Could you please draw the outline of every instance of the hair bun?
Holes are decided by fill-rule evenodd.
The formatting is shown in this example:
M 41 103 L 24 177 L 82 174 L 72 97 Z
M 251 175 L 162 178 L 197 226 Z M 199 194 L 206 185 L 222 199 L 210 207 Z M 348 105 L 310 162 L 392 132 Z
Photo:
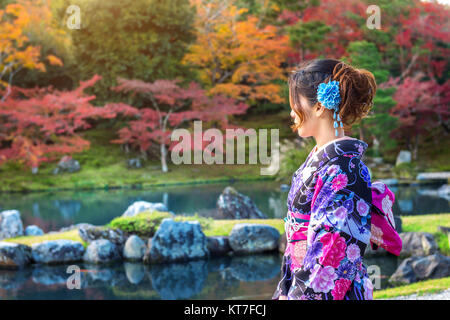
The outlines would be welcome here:
M 339 108 L 339 114 L 342 121 L 347 126 L 351 125 L 365 117 L 369 112 L 372 107 L 377 86 L 373 74 L 367 70 L 363 69 L 357 69 L 340 61 L 334 68 L 332 73 L 331 80 L 338 81 L 340 89 L 341 101 Z

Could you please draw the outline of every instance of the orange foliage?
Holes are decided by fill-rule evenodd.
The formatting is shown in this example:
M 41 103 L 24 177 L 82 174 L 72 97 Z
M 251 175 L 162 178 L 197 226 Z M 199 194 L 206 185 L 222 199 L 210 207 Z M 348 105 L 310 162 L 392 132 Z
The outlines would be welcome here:
M 218 1 L 211 1 L 207 3 L 197 0 L 191 0 L 197 6 L 197 18 L 196 22 L 197 40 L 190 48 L 190 52 L 184 57 L 183 62 L 197 68 L 202 82 L 209 87 L 209 94 L 225 94 L 229 96 L 252 104 L 259 100 L 265 100 L 275 103 L 281 103 L 285 102 L 280 93 L 280 86 L 273 83 L 274 80 L 286 80 L 282 67 L 288 48 L 288 36 L 280 35 L 277 27 L 270 25 L 260 28 L 258 18 L 250 15 L 244 20 L 240 20 L 241 16 L 248 9 L 240 9 L 226 2 Z

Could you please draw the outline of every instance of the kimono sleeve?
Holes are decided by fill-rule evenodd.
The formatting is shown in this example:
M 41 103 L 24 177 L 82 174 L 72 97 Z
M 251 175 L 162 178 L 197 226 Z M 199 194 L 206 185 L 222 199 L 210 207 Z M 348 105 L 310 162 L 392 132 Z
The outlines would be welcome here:
M 366 247 L 370 240 L 370 205 L 371 201 L 370 178 L 367 168 L 358 158 L 350 158 L 336 162 L 318 174 L 314 190 L 308 234 L 307 250 L 302 267 L 295 273 L 288 299 L 343 299 L 353 284 L 363 288 L 358 293 L 364 292 L 364 281 L 367 279 L 365 269 L 362 263 L 362 256 Z

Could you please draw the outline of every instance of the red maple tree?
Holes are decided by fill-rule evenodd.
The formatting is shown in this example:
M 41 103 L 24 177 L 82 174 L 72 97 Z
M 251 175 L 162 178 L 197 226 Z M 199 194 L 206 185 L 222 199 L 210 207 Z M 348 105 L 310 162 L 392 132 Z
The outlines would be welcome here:
M 201 120 L 207 122 L 213 122 L 222 128 L 231 127 L 228 122 L 228 116 L 246 113 L 248 105 L 220 94 L 209 97 L 204 90 L 200 88 L 199 84 L 192 82 L 185 88 L 179 85 L 180 80 L 160 80 L 150 83 L 139 80 L 130 80 L 118 78 L 119 85 L 112 89 L 121 92 L 129 92 L 140 95 L 147 104 L 142 108 L 133 108 L 137 114 L 136 119 L 129 121 L 127 126 L 119 130 L 119 139 L 113 140 L 112 143 L 127 144 L 137 149 L 145 155 L 155 152 L 155 148 L 160 149 L 156 153 L 160 155 L 162 169 L 163 173 L 168 171 L 167 160 L 167 153 L 170 148 L 170 138 L 172 131 L 185 122 L 191 120 Z
M 77 153 L 89 148 L 89 142 L 80 136 L 80 132 L 91 127 L 89 120 L 115 118 L 119 112 L 128 115 L 135 115 L 135 109 L 119 104 L 106 108 L 93 106 L 91 102 L 96 96 L 83 93 L 85 89 L 94 85 L 101 77 L 96 75 L 91 79 L 80 83 L 79 87 L 72 91 L 56 91 L 52 87 L 27 89 L 13 87 L 10 94 L 4 101 L 0 101 L 0 164 L 10 160 L 15 160 L 33 168 L 38 168 L 40 163 L 55 160 L 59 155 Z

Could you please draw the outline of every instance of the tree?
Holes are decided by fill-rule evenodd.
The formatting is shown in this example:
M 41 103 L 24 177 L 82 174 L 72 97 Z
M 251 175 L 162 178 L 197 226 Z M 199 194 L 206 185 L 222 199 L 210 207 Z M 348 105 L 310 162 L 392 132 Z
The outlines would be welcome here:
M 382 57 L 374 43 L 364 41 L 351 42 L 347 50 L 349 55 L 348 59 L 355 67 L 367 69 L 373 73 L 378 85 L 377 91 L 374 100 L 374 105 L 368 117 L 362 120 L 358 126 L 360 134 L 360 139 L 364 140 L 366 133 L 374 140 L 380 141 L 381 151 L 388 151 L 396 146 L 395 140 L 390 136 L 393 129 L 397 128 L 397 119 L 389 113 L 396 103 L 392 96 L 395 92 L 395 87 L 389 86 L 385 84 L 389 77 L 389 73 L 382 64 Z
M 32 46 L 27 43 L 29 39 L 23 30 L 28 26 L 29 22 L 32 17 L 27 7 L 23 5 L 27 2 L 20 1 L 21 3 L 8 4 L 4 10 L 0 10 L 0 89 L 6 88 L 3 93 L 2 100 L 5 100 L 11 92 L 11 88 L 13 79 L 17 72 L 24 68 L 31 69 L 38 69 L 45 72 L 45 66 L 40 60 L 40 47 Z M 55 56 L 49 59 L 57 59 Z
M 137 94 L 148 104 L 140 109 L 134 108 L 137 118 L 128 122 L 128 125 L 119 131 L 119 139 L 112 141 L 113 143 L 126 144 L 138 149 L 145 156 L 158 148 L 163 173 L 168 171 L 167 160 L 167 148 L 170 143 L 171 132 L 186 121 L 196 119 L 204 121 L 214 121 L 224 128 L 228 125 L 227 115 L 244 114 L 248 106 L 243 103 L 237 103 L 234 99 L 219 95 L 208 97 L 205 90 L 201 89 L 197 83 L 191 82 L 186 89 L 179 85 L 179 79 L 173 80 L 157 80 L 153 83 L 149 83 L 139 80 L 118 79 L 119 86 L 112 88 L 116 91 Z M 104 107 L 114 106 L 114 104 L 110 104 Z
M 81 19 L 80 29 L 71 30 L 75 59 L 81 80 L 90 78 L 96 73 L 103 77 L 92 90 L 97 97 L 97 102 L 117 101 L 124 98 L 120 96 L 111 96 L 110 87 L 115 86 L 117 77 L 142 79 L 144 81 L 153 81 L 163 78 L 171 79 L 180 76 L 189 76 L 187 69 L 180 62 L 187 50 L 187 45 L 194 40 L 193 28 L 194 8 L 190 5 L 189 0 L 125 0 L 119 1 L 87 0 L 66 0 L 66 6 L 61 6 L 60 17 L 66 20 L 70 17 L 64 10 L 70 5 L 76 5 L 80 7 Z
M 239 19 L 248 10 L 244 8 L 240 9 L 226 1 L 203 1 L 195 0 L 197 8 L 197 17 L 196 21 L 197 41 L 190 46 L 189 52 L 182 61 L 187 65 L 191 65 L 198 73 L 200 81 L 207 87 L 209 94 L 223 94 L 249 104 L 254 104 L 258 101 L 266 101 L 276 103 L 281 103 L 285 100 L 281 95 L 281 86 L 273 82 L 277 79 L 286 80 L 282 67 L 288 47 L 288 37 L 280 35 L 277 27 L 270 25 L 260 28 L 258 26 L 258 17 L 248 15 L 245 21 Z
M 432 133 L 436 127 L 442 126 L 444 130 L 444 134 L 448 135 L 450 131 L 449 121 L 450 111 L 448 107 L 450 103 L 450 80 L 447 80 L 444 84 L 440 85 L 434 80 L 426 80 L 423 75 L 419 74 L 414 77 L 407 77 L 399 84 L 399 78 L 393 79 L 389 82 L 391 86 L 398 86 L 394 98 L 397 103 L 395 107 L 390 112 L 400 120 L 400 127 L 393 133 L 404 140 L 411 151 L 414 160 L 418 160 L 418 152 L 421 136 Z
M 52 88 L 43 88 L 23 89 L 16 87 L 12 87 L 11 92 L 4 101 L 0 102 L 0 164 L 10 160 L 17 161 L 35 169 L 43 162 L 54 161 L 59 155 L 77 153 L 89 148 L 89 142 L 80 136 L 80 132 L 91 127 L 90 121 L 96 119 L 108 119 L 116 117 L 120 113 L 129 116 L 136 114 L 133 109 L 121 104 L 116 104 L 107 108 L 95 107 L 90 103 L 96 97 L 92 95 L 86 95 L 83 91 L 95 84 L 101 78 L 97 75 L 88 81 L 80 82 L 80 86 L 72 91 L 59 91 Z

